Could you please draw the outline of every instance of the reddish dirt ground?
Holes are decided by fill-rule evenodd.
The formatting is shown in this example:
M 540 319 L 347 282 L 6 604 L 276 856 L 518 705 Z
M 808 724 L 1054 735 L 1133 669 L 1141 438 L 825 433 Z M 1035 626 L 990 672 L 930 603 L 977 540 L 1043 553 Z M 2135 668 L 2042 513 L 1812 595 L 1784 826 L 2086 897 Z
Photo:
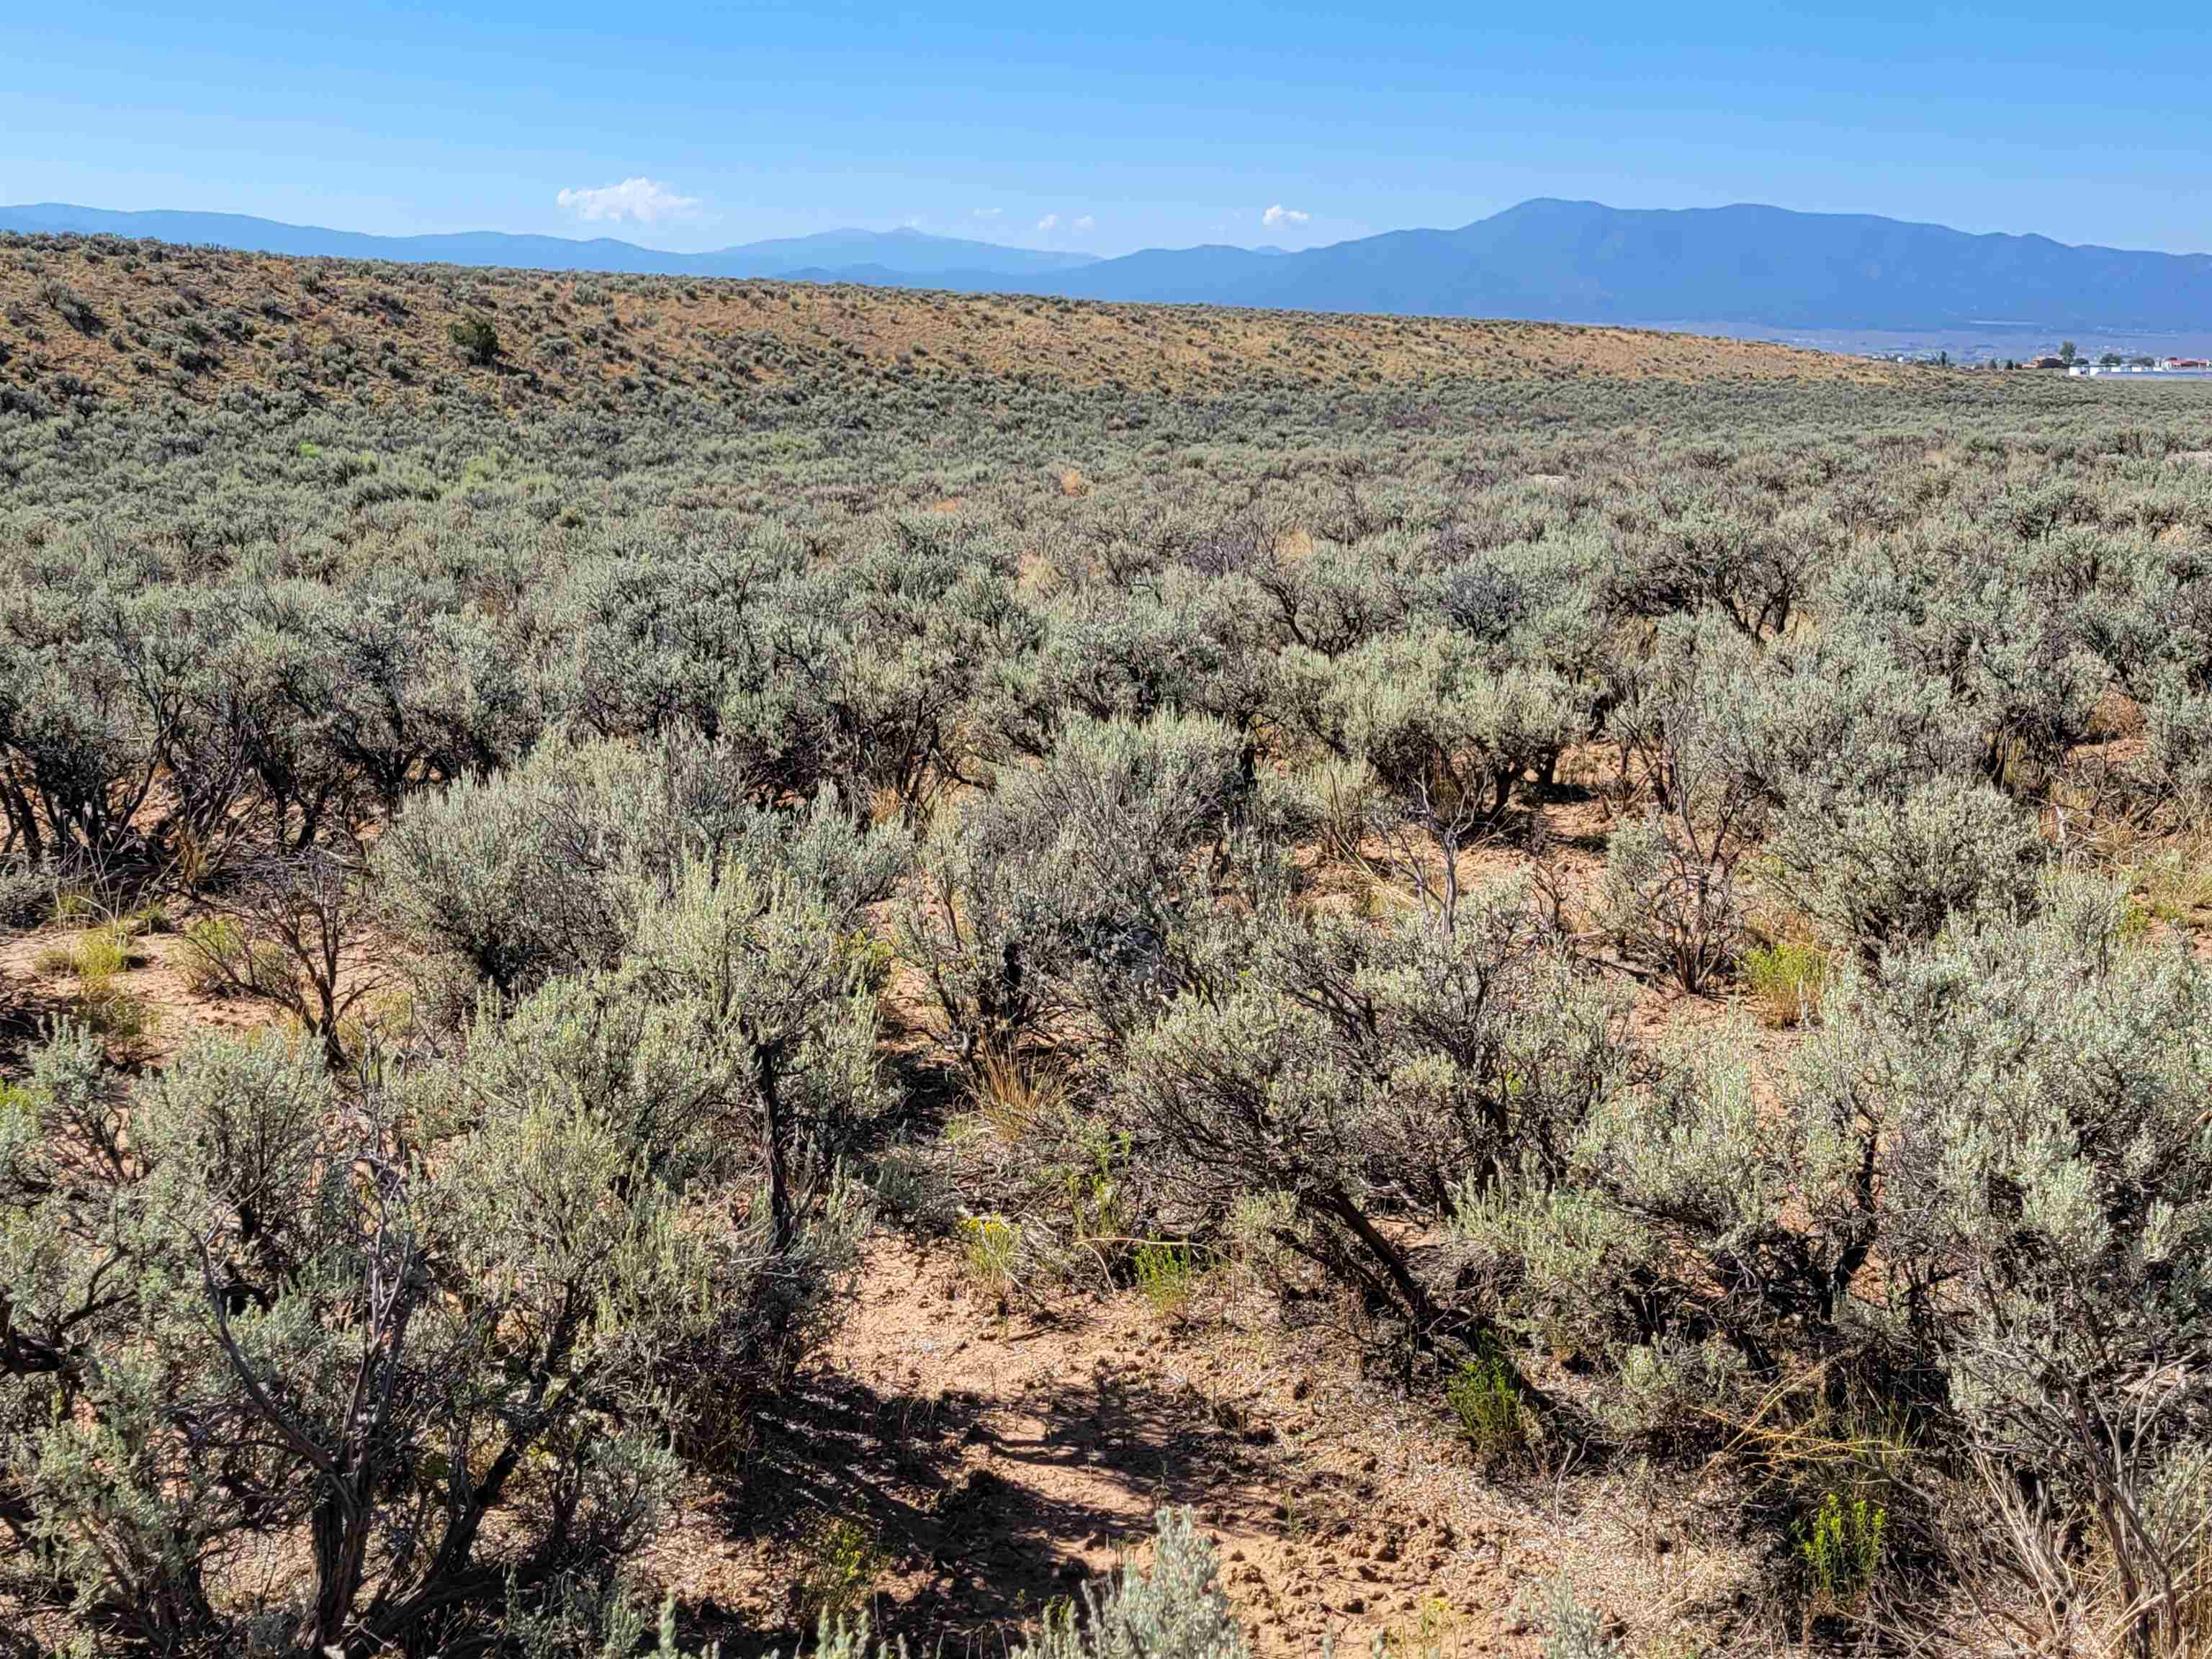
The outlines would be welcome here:
M 1630 1474 L 1563 1468 L 1502 1479 L 1485 1474 L 1452 1431 L 1440 1403 L 1361 1370 L 1334 1318 L 1243 1287 L 1227 1268 L 1208 1277 L 1183 1315 L 1163 1313 L 1136 1292 L 1064 1295 L 1006 1311 L 967 1281 L 958 1250 L 882 1234 L 871 1242 L 853 1315 L 760 1449 L 754 1476 L 790 1494 L 771 1526 L 731 1530 L 709 1501 L 695 1508 L 656 1551 L 650 1566 L 684 1606 L 706 1610 L 727 1638 L 787 1645 L 800 1633 L 790 1586 L 806 1567 L 805 1538 L 824 1516 L 855 1522 L 878 1540 L 885 1562 L 872 1601 L 876 1627 L 970 1648 L 992 1645 L 1142 1544 L 1158 1506 L 1187 1504 L 1220 1549 L 1230 1592 L 1263 1656 L 1313 1654 L 1325 1635 L 1356 1653 L 1381 1633 L 1395 1652 L 1434 1645 L 1445 1654 L 1534 1654 L 1541 1648 L 1536 1589 L 1563 1573 L 1620 1629 L 1663 1644 L 1711 1630 L 1747 1590 L 1729 1549 L 1692 1542 L 1695 1503 L 1656 1523 Z

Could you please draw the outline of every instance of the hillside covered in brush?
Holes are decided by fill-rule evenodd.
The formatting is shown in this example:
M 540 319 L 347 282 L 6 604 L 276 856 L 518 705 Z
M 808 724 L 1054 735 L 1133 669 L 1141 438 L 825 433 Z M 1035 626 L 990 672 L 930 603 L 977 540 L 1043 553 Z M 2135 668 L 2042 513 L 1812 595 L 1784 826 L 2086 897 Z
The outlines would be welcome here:
M 93 398 L 173 395 L 204 404 L 234 386 L 278 404 L 468 396 L 516 410 L 544 404 L 619 409 L 666 398 L 738 398 L 832 386 L 856 397 L 876 386 L 1038 380 L 1120 390 L 1131 395 L 1533 378 L 1849 380 L 1875 377 L 1869 367 L 1763 343 L 1554 325 L 1095 304 L 1022 295 L 966 295 L 811 284 L 527 272 L 283 258 L 106 238 L 0 237 L 0 385 L 45 408 Z

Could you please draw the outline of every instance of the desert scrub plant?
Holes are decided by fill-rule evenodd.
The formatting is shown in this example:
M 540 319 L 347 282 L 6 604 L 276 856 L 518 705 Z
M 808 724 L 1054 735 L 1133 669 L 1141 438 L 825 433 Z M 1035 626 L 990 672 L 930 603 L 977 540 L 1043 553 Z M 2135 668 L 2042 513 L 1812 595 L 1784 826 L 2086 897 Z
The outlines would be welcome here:
M 400 1368 L 388 1512 L 439 1524 L 457 1483 L 424 1489 L 455 1403 L 423 1355 L 499 1348 L 473 1421 L 526 1419 L 519 1331 L 551 1328 L 536 1304 L 459 1332 L 468 1298 L 523 1295 L 574 1259 L 542 1253 L 654 1194 L 720 1247 L 704 1277 L 578 1287 L 592 1310 L 586 1403 L 619 1372 L 619 1403 L 689 1462 L 732 1466 L 745 1402 L 834 1318 L 854 1195 L 837 1196 L 840 1158 L 884 1166 L 872 882 L 848 880 L 871 800 L 887 817 L 963 824 L 961 973 L 1030 989 L 1111 1162 L 1079 1122 L 973 1144 L 1024 1229 L 1022 1273 L 1081 1267 L 1086 1237 L 1126 1280 L 1129 1240 L 1217 1229 L 1242 1201 L 1242 1259 L 1310 1292 L 1323 1271 L 1394 1337 L 1395 1267 L 1453 1342 L 1477 1316 L 1575 1363 L 1578 1405 L 1652 1457 L 1723 1433 L 1781 1382 L 1926 1396 L 1946 1468 L 1979 1451 L 2069 1565 L 2081 1605 L 2134 1619 L 2143 1587 L 2188 1572 L 2194 1395 L 2136 1435 L 2160 1378 L 2198 1373 L 2200 1009 L 2144 974 L 2173 928 L 2081 946 L 2073 967 L 2017 930 L 2045 905 L 2021 830 L 2063 807 L 2163 832 L 2212 802 L 2212 612 L 2191 413 L 1954 376 L 1934 396 L 1568 375 L 1517 385 L 1489 371 L 1572 336 L 1121 313 L 1133 364 L 1039 333 L 1031 351 L 980 322 L 1008 304 L 702 286 L 689 340 L 643 328 L 673 294 L 633 279 L 309 270 L 149 245 L 12 243 L 0 252 L 0 861 L 83 884 L 115 907 L 164 871 L 198 895 L 227 863 L 379 827 L 374 933 L 434 979 L 436 1021 L 387 1098 L 349 1078 L 318 1131 L 471 1127 L 322 1181 L 352 1144 L 278 1160 L 342 1220 L 380 1211 L 440 1286 L 396 1356 L 327 1288 L 374 1279 L 374 1262 L 295 1205 L 226 1225 L 217 1272 L 279 1305 L 238 1313 L 273 1394 L 336 1434 L 327 1369 L 281 1338 Z M 1415 686 L 1363 729 L 1399 755 L 1517 677 L 1659 732 L 1626 769 L 1677 844 L 1706 834 L 1731 787 L 1744 841 L 1817 830 L 1802 866 L 1838 880 L 1824 1000 L 1856 1045 L 1760 1091 L 1645 1049 L 1578 1094 L 1561 1078 L 1571 997 L 1395 939 L 1419 894 L 1392 876 L 1367 933 L 1269 947 L 1276 893 L 1250 854 L 1380 820 L 1442 876 L 1431 831 L 1407 814 L 1454 793 L 1441 775 L 1396 765 L 1382 811 L 1309 787 L 1317 762 L 1351 774 L 1350 696 Z M 145 1474 L 126 1520 L 192 1509 L 115 1584 L 45 1586 L 38 1606 L 127 1652 L 145 1607 L 198 1616 L 170 1561 L 220 1577 L 262 1516 L 304 1514 L 299 1466 L 222 1462 L 194 1411 L 240 1421 L 200 1263 L 121 1263 L 155 1291 L 70 1323 L 52 1276 L 13 1280 L 10 1341 L 77 1341 L 102 1370 L 0 1377 L 8 1421 L 43 1437 L 58 1422 L 40 1389 L 107 1435 L 77 1467 Z M 621 1493 L 659 1488 L 574 1449 L 606 1438 L 561 1370 L 548 1440 L 519 1453 L 532 1498 L 588 1487 L 592 1562 L 563 1562 L 574 1594 L 531 1581 L 545 1534 L 523 1505 L 481 1517 L 493 1588 L 440 1630 L 371 1631 L 397 1650 L 550 1656 L 647 1528 Z M 240 1078 L 168 1144 L 162 1198 L 234 1200 Z M 2117 679 L 2144 709 L 2108 772 L 2065 753 L 2078 693 Z M 70 337 L 67 369 L 40 368 L 23 330 L 68 329 L 33 291 L 63 276 L 126 342 Z M 1182 793 L 1165 740 L 1124 769 L 1076 728 L 1206 720 Z M 489 411 L 445 328 L 470 311 L 510 336 Z M 86 1214 L 1 1235 L 88 1278 Z M 1540 750 L 1468 836 L 1515 835 L 1549 763 Z M 97 1145 L 44 1104 L 0 1164 Z M 1424 383 L 1367 358 L 1358 337 L 1454 346 Z M 825 349 L 803 337 L 896 313 L 880 349 Z M 1789 1513 L 1862 1490 L 1832 1468 L 1790 1485 Z M 1465 1194 L 1496 1225 L 1437 1244 L 1432 1222 Z M 159 1639 L 229 1652 L 251 1644 L 214 1595 L 221 1626 Z M 1893 1556 L 1919 1547 L 1923 1516 L 1886 1489 Z M 701 861 L 757 898 L 704 919 Z M 764 1183 L 779 1146 L 791 1253 L 775 1250 Z M 89 1574 L 119 1534 L 50 1535 Z M 387 349 L 447 359 L 397 396 Z M 561 1158 L 619 1170 L 601 1188 L 561 1188 Z M 0 1552 L 10 1611 L 43 1554 Z M 492 1245 L 439 1230 L 474 1170 L 466 1215 Z M 1104 313 L 1030 302 L 1032 316 L 1103 330 Z M 1882 1002 L 1875 981 L 1900 974 L 1928 994 Z
M 1732 856 L 1710 857 L 1707 849 L 1683 836 L 1674 823 L 1655 814 L 1623 823 L 1609 836 L 1597 917 L 1600 927 L 1629 963 L 1666 976 L 1692 994 L 1704 991 L 1736 961 L 1747 927 Z
M 1380 1653 L 1387 1659 L 1461 1659 L 1465 1649 L 1464 1617 L 1444 1595 L 1432 1594 L 1422 1598 L 1418 1607 L 1408 1610 L 1412 1614 L 1411 1625 L 1389 1626 L 1380 1634 Z
M 196 918 L 182 930 L 183 948 L 179 953 L 179 972 L 188 989 L 198 996 L 219 996 L 256 986 L 282 986 L 295 971 L 283 948 L 271 940 L 252 939 L 235 918 L 216 914 Z
M 1860 1612 L 1875 1589 L 1882 1565 L 1888 1517 L 1887 1509 L 1862 1495 L 1846 1498 L 1832 1490 L 1824 1493 L 1814 1510 L 1794 1524 L 1793 1535 L 1797 1558 L 1807 1587 L 1812 1612 L 1848 1614 Z
M 1462 1361 L 1446 1383 L 1445 1398 L 1470 1446 L 1484 1464 L 1495 1466 L 1519 1460 L 1530 1448 L 1534 1437 L 1534 1414 L 1511 1359 L 1493 1334 L 1485 1333 L 1474 1355 Z
M 1115 1116 L 1177 1214 L 1221 1216 L 1254 1192 L 1289 1195 L 1299 1251 L 1411 1321 L 1416 1341 L 1428 1343 L 1443 1312 L 1378 1217 L 1395 1212 L 1444 1215 L 1466 1182 L 1482 1188 L 1522 1167 L 1552 1170 L 1594 1106 L 1620 1084 L 1626 1041 L 1619 1000 L 1565 954 L 1544 911 L 1521 885 L 1509 884 L 1468 897 L 1449 934 L 1431 917 L 1407 915 L 1389 931 L 1328 917 L 1274 915 L 1256 931 L 1250 956 L 1224 994 L 1187 994 L 1133 1039 L 1109 1097 Z
M 1001 1215 L 964 1215 L 958 1224 L 964 1245 L 964 1262 L 970 1281 L 1003 1310 L 1021 1285 L 1019 1269 L 1023 1242 L 1023 1227 Z
M 821 1328 L 860 1232 L 851 1194 L 823 1192 L 786 1228 L 759 1194 L 750 1138 L 730 1133 L 742 1054 L 717 1041 L 714 1011 L 605 997 L 609 986 L 556 981 L 516 1007 L 487 1006 L 465 1052 L 410 1070 L 404 1103 L 378 1093 L 342 1094 L 312 1043 L 200 1038 L 169 1065 L 124 1085 L 81 1027 L 65 1026 L 33 1058 L 30 1111 L 0 1119 L 0 1221 L 31 1249 L 0 1263 L 12 1322 L 0 1385 L 19 1408 L 64 1385 L 72 1401 L 0 1449 L 8 1480 L 27 1490 L 27 1470 L 105 1467 L 118 1478 L 32 1498 L 41 1528 L 84 1552 L 19 1553 L 0 1564 L 9 1595 L 72 1615 L 124 1650 L 157 1645 L 181 1618 L 212 1652 L 241 1650 L 252 1616 L 192 1596 L 205 1542 L 250 1535 L 274 1512 L 308 1514 L 337 1479 L 348 1495 L 290 1620 L 314 1640 L 361 1628 L 443 1650 L 466 1632 L 496 1633 L 505 1615 L 476 1577 L 479 1532 L 519 1528 L 550 1553 L 544 1572 L 492 1574 L 529 1608 L 629 1557 L 658 1529 L 702 1419 L 783 1379 L 798 1335 Z M 122 1528 L 153 1539 L 126 1594 L 95 1540 Z M 195 1216 L 191 1238 L 129 1219 L 157 1193 Z M 85 1294 L 118 1261 L 147 1291 L 127 1306 Z M 380 1545 L 398 1517 L 433 1517 L 428 1548 Z M 488 1458 L 456 1458 L 490 1411 L 501 1427 Z M 391 1408 L 362 1417 L 360 1376 Z M 107 1146 L 97 1178 L 64 1178 Z M 467 1299 L 437 1296 L 438 1281 L 474 1286 Z M 199 1438 L 219 1423 L 223 1452 Z
M 0 927 L 20 927 L 30 925 L 49 911 L 54 901 L 54 884 L 50 872 L 29 866 L 0 865 Z
M 1748 1045 L 1743 1032 L 1672 1044 L 1643 1058 L 1636 1077 L 1600 1098 L 1574 1127 L 1554 1170 L 1523 1167 L 1463 1194 L 1455 1216 L 1473 1275 L 1497 1287 L 1500 1322 L 1587 1362 L 1608 1381 L 1601 1410 L 1615 1432 L 1658 1448 L 1715 1443 L 1715 1416 L 1741 1408 L 1735 1396 L 1763 1377 L 1812 1330 L 1822 1333 L 1874 1242 L 1850 1161 L 1864 1146 L 1824 1123 L 1818 1159 L 1804 1156 L 1808 1127 L 1762 1109 L 1742 1054 Z M 1795 1227 L 1784 1220 L 1784 1206 L 1796 1200 L 1812 1210 L 1816 1224 Z
M 793 1590 L 802 1626 L 836 1626 L 865 1609 L 875 1584 L 891 1563 L 878 1531 L 864 1519 L 824 1516 L 808 1529 L 799 1545 L 799 1560 Z
M 1124 1259 L 1130 1249 L 1129 1238 L 1139 1224 L 1133 1185 L 1132 1148 L 1127 1137 L 1095 1124 L 1078 1124 L 1072 1144 L 1065 1148 L 1066 1162 L 1053 1164 L 1048 1172 L 1058 1174 L 1066 1206 L 1070 1243 L 1090 1253 L 1110 1278 L 1113 1265 Z
M 667 891 L 687 860 L 725 859 L 750 871 L 755 889 L 781 884 L 819 902 L 847 941 L 855 940 L 862 908 L 888 896 L 909 854 L 910 842 L 896 827 L 859 827 L 833 793 L 793 810 L 764 807 L 752 799 L 743 755 L 678 724 L 649 742 L 581 738 L 563 729 L 547 735 L 518 765 L 480 781 L 468 776 L 413 800 L 380 840 L 371 865 L 386 919 L 422 952 L 454 961 L 503 994 L 529 990 L 556 974 L 611 968 L 633 937 L 640 896 Z M 854 969 L 872 969 L 874 951 L 860 962 L 848 943 L 841 958 Z
M 2125 1640 L 2142 1651 L 2167 1651 L 2184 1611 L 2177 1588 L 2198 1544 L 2197 1521 L 2161 1525 L 2149 1496 L 2164 1470 L 2206 1449 L 2198 1410 L 2209 1384 L 2183 1357 L 2212 1340 L 2200 1287 L 2212 1273 L 2212 1152 L 2201 1104 L 2212 1084 L 2212 975 L 2183 948 L 2130 935 L 2124 892 L 2071 878 L 2054 884 L 2033 917 L 1955 921 L 1927 951 L 1885 960 L 1881 979 L 1847 978 L 1805 1057 L 1798 1108 L 1810 1125 L 1853 1126 L 1868 1238 L 1880 1238 L 1886 1304 L 1940 1374 L 1966 1449 L 2017 1478 L 2033 1478 L 2054 1513 L 2098 1541 L 2128 1592 Z M 1912 1320 L 1911 1309 L 1934 1306 L 1937 1284 L 1952 1287 L 1942 1318 Z
M 1789 806 L 1781 816 L 1771 848 L 1777 884 L 1832 939 L 1874 964 L 1887 947 L 1931 939 L 1954 915 L 1975 912 L 2021 913 L 2034 905 L 2049 853 L 2032 816 L 2000 791 L 1978 781 L 1938 775 L 1914 785 L 1899 796 L 1826 793 Z
M 327 1063 L 336 1069 L 348 1061 L 343 1036 L 356 1004 L 384 988 L 387 974 L 366 945 L 367 919 L 370 905 L 365 876 L 356 858 L 319 845 L 294 851 L 259 852 L 235 861 L 224 883 L 204 896 L 212 917 L 228 921 L 228 928 L 207 930 L 185 943 L 198 969 L 237 993 L 280 1007 L 322 1044 Z
M 80 989 L 76 1009 L 86 1029 L 102 1038 L 118 1056 L 131 1055 L 161 1026 L 161 1015 L 145 999 L 113 983 L 112 978 L 84 981 Z
M 1623 782 L 1648 793 L 1646 811 L 1619 825 L 1609 839 L 1600 922 L 1628 959 L 1672 977 L 1686 990 L 1698 993 L 1734 960 L 1745 924 L 1738 885 L 1738 867 L 1763 835 L 1771 803 L 1761 690 L 1768 668 L 1759 647 L 1713 610 L 1668 617 L 1660 626 L 1648 658 L 1624 671 L 1630 684 L 1607 723 L 1623 759 Z
M 480 367 L 489 366 L 499 357 L 501 344 L 496 327 L 489 318 L 478 313 L 472 313 L 456 319 L 449 325 L 449 336 L 453 345 L 468 362 Z
M 1158 1313 L 1177 1318 L 1186 1310 L 1194 1291 L 1199 1272 L 1191 1246 L 1170 1243 L 1148 1242 L 1137 1247 L 1130 1261 L 1138 1290 Z
M 1158 1512 L 1150 1569 L 1140 1568 L 1133 1557 L 1126 1558 L 1117 1575 L 1101 1586 L 1085 1585 L 1080 1617 L 1072 1605 L 1048 1621 L 1030 1641 L 1014 1649 L 1009 1659 L 1250 1659 L 1248 1638 L 1222 1586 L 1220 1561 L 1212 1543 L 1197 1530 L 1188 1509 L 1164 1509 Z
M 1391 810 L 1370 820 L 1370 827 L 1391 837 L 1399 863 L 1424 904 L 1446 929 L 1454 925 L 1462 893 L 1461 857 L 1480 836 L 1499 825 L 1527 775 L 1547 776 L 1563 747 L 1583 734 L 1588 725 L 1588 699 L 1580 690 L 1551 671 L 1515 665 L 1499 672 L 1461 634 L 1442 629 L 1419 635 L 1385 635 L 1331 665 L 1316 722 L 1328 742 L 1346 757 L 1364 762 L 1380 784 L 1375 798 Z
M 130 935 L 118 924 L 107 923 L 82 933 L 70 948 L 70 969 L 87 988 L 105 987 L 113 977 L 130 968 L 131 958 Z
M 972 799 L 937 826 L 922 859 L 924 879 L 911 884 L 901 918 L 901 946 L 927 978 L 947 1044 L 969 1062 L 1073 1027 L 1115 1044 L 1182 991 L 1221 970 L 1218 893 L 1273 880 L 1279 849 L 1263 823 L 1270 794 L 1249 771 L 1244 738 L 1218 720 L 1163 714 L 1149 721 L 1071 720 L 1038 768 L 1002 768 L 990 793 Z
M 129 961 L 128 940 L 110 923 L 81 931 L 70 938 L 42 945 L 34 954 L 32 965 L 40 974 L 73 978 L 103 984 L 126 968 Z
M 40 297 L 78 332 L 89 336 L 97 333 L 103 325 L 100 313 L 90 302 L 58 278 L 49 278 L 40 284 Z
M 1350 864 L 1362 861 L 1360 845 L 1373 823 L 1378 781 L 1366 761 L 1329 757 L 1319 763 L 1301 781 L 1315 799 L 1323 849 L 1330 858 Z
M 229 979 L 216 965 L 222 958 L 237 957 L 246 950 L 245 933 L 235 921 L 227 916 L 203 916 L 186 923 L 182 934 L 185 948 L 179 972 L 188 990 L 198 996 L 217 995 L 228 988 Z
M 110 915 L 108 909 L 90 890 L 75 887 L 59 887 L 53 894 L 52 919 L 58 925 L 83 927 L 95 923 Z
M 1782 938 L 1747 945 L 1738 960 L 1746 988 L 1764 1024 L 1787 1029 L 1815 1018 L 1830 970 L 1826 953 L 1808 941 Z
M 1562 1576 L 1547 1580 L 1541 1587 L 1544 1631 L 1543 1659 L 1626 1659 L 1621 1648 L 1606 1635 L 1604 1620 L 1596 1611 L 1582 1602 L 1571 1581 Z
M 386 986 L 341 1017 L 340 1047 L 348 1054 L 367 1054 L 374 1045 L 404 1051 L 415 1040 L 425 1036 L 427 1025 L 422 1002 L 410 986 L 403 983 Z

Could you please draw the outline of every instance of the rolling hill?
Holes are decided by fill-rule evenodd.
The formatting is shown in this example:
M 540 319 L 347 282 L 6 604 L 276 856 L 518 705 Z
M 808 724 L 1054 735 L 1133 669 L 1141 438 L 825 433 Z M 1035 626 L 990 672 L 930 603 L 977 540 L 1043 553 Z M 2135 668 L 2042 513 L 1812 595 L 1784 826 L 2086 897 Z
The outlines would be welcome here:
M 299 258 L 216 248 L 54 235 L 0 239 L 0 413 L 49 414 L 171 396 L 209 404 L 238 393 L 259 401 L 489 399 L 514 410 L 569 403 L 611 408 L 668 397 L 756 401 L 827 388 L 841 397 L 878 386 L 957 380 L 1090 386 L 1134 398 L 1317 385 L 1369 388 L 1471 379 L 1889 381 L 1887 366 L 1758 342 L 1549 324 L 1093 303 L 1025 295 L 960 295 L 830 283 L 581 274 Z M 489 326 L 495 343 L 488 357 L 463 348 L 455 325 Z

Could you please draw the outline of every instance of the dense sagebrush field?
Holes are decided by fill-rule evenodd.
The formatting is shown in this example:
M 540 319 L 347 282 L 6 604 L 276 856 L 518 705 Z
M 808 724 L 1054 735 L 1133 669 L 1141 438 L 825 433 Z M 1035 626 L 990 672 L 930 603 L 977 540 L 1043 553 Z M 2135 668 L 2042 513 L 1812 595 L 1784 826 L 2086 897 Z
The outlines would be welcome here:
M 307 263 L 110 241 L 0 240 L 0 1651 L 26 1655 L 599 1655 L 992 1647 L 1038 1659 L 1219 1659 L 1370 1642 L 1392 1653 L 1638 1659 L 1788 1650 L 2198 1656 L 2212 1622 L 2212 406 L 2201 390 L 1890 370 L 1755 346 L 1595 331 Z

